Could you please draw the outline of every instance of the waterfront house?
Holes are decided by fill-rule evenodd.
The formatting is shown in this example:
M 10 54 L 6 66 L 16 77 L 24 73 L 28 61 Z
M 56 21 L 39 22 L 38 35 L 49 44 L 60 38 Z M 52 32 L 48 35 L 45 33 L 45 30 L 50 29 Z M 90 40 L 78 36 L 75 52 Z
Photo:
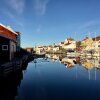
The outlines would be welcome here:
M 50 46 L 47 46 L 47 51 L 52 51 L 53 46 L 52 45 L 48 45 Z
M 86 37 L 83 41 L 82 39 L 81 45 L 85 48 L 81 51 L 84 52 L 85 50 L 86 54 L 87 55 L 89 55 L 92 56 L 90 55 L 95 56 L 99 56 L 100 52 L 99 54 L 100 50 L 100 37 L 94 38 L 93 39 L 88 37 Z
M 64 45 L 64 42 L 60 42 L 58 45 L 61 47 L 65 46 Z
M 20 37 L 18 33 L 14 31 L 9 27 L 4 26 L 6 25 L 0 24 L 0 61 L 12 61 L 10 60 L 14 59 L 15 55 L 15 53 L 20 51 Z
M 94 41 L 92 45 L 94 47 L 95 51 L 99 51 L 100 49 L 100 37 L 97 38 L 92 40 L 94 40 Z
M 60 50 L 60 47 L 55 45 L 55 47 L 54 45 L 52 49 L 54 53 L 55 52 L 56 52 Z
M 92 45 L 92 47 L 93 47 L 95 52 L 94 55 L 94 56 L 98 56 L 99 58 L 100 54 L 100 37 L 96 37 L 98 38 L 93 39 L 94 41 Z
M 33 52 L 34 54 L 34 48 L 30 47 L 29 48 L 25 48 L 26 51 L 32 54 Z
M 90 54 L 89 51 L 93 50 L 92 43 L 93 45 L 93 41 L 92 38 L 86 37 L 85 39 L 81 41 L 81 46 L 83 46 L 83 48 L 81 52 L 84 54 L 82 55 L 86 55 Z
M 65 38 L 64 44 L 69 43 L 76 43 L 76 41 L 72 38 L 67 38 L 66 40 Z
M 88 37 L 85 38 L 85 39 L 81 41 L 81 45 L 85 47 L 90 46 L 92 46 L 93 42 L 93 39 Z
M 74 43 L 66 43 L 63 47 L 64 49 L 69 50 L 74 50 L 76 48 L 76 44 Z
M 44 52 L 48 51 L 48 47 L 47 46 L 43 46 L 43 48 Z
M 45 52 L 43 46 L 37 46 L 35 49 L 37 54 L 43 54 Z
M 69 38 L 65 40 L 64 45 L 65 46 L 61 47 L 67 50 L 75 50 L 76 48 L 76 41 L 74 39 L 70 38 Z
M 16 32 L 17 34 L 17 40 L 16 38 L 17 44 L 16 45 L 17 47 L 16 48 L 17 52 L 20 52 L 20 47 L 21 47 L 20 43 L 21 45 L 20 39 L 21 35 L 20 37 L 21 33 L 20 32 Z

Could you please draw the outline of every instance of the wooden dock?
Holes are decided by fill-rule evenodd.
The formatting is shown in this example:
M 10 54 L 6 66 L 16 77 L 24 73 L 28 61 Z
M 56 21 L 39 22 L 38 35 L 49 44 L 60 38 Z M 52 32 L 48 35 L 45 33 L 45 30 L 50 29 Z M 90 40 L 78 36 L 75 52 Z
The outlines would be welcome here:
M 13 73 L 14 73 L 19 70 L 26 69 L 22 67 L 28 64 L 27 63 L 35 59 L 40 58 L 44 58 L 45 56 L 45 54 L 40 55 L 36 54 L 29 54 L 27 55 L 23 55 L 22 57 L 13 59 L 12 61 L 4 63 L 5 64 L 0 65 L 0 76 L 8 76 L 8 74 Z
M 30 55 L 24 55 L 23 57 L 14 59 L 13 61 L 7 62 L 1 65 L 0 68 L 0 76 L 6 76 L 11 73 L 14 73 L 19 70 L 22 70 L 22 68 L 25 63 L 30 61 L 34 59 L 34 57 Z
M 44 54 L 34 54 L 34 56 L 33 54 L 34 58 L 45 58 L 47 56 Z

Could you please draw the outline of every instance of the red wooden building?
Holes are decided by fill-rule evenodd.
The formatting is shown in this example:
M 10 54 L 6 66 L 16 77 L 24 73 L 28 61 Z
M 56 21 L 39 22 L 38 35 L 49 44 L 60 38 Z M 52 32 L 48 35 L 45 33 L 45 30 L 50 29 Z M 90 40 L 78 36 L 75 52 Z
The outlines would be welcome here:
M 19 44 L 20 40 L 19 42 L 20 38 L 19 40 L 20 35 L 19 37 L 20 33 L 19 35 L 18 32 L 14 32 L 10 27 L 7 27 L 2 24 L 0 24 L 0 61 L 10 61 L 15 57 L 15 53 L 16 53 L 18 49 L 16 48 L 21 48 L 18 46 L 20 46 Z

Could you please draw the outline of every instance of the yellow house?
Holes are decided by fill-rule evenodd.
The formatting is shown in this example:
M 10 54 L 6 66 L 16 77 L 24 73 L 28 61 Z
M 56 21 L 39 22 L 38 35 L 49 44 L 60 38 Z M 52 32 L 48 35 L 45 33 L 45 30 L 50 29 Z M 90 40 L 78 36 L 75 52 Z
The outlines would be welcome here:
M 86 47 L 87 46 L 92 46 L 93 42 L 92 38 L 87 37 L 87 39 L 86 37 L 83 41 L 82 39 L 81 45 Z

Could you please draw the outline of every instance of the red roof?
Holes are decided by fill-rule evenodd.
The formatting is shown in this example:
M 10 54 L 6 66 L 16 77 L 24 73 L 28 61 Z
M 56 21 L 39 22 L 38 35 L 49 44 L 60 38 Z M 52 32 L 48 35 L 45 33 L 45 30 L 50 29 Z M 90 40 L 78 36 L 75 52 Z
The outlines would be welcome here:
M 73 40 L 75 39 L 71 38 L 66 39 L 68 40 L 75 41 Z
M 97 39 L 93 38 L 94 42 L 95 40 L 98 41 L 100 40 L 100 36 L 96 37 L 96 38 Z
M 67 43 L 64 45 L 68 45 L 72 43 Z
M 16 40 L 16 38 L 18 34 L 12 30 L 1 24 L 0 25 L 0 35 L 1 35 L 8 38 L 15 40 Z

